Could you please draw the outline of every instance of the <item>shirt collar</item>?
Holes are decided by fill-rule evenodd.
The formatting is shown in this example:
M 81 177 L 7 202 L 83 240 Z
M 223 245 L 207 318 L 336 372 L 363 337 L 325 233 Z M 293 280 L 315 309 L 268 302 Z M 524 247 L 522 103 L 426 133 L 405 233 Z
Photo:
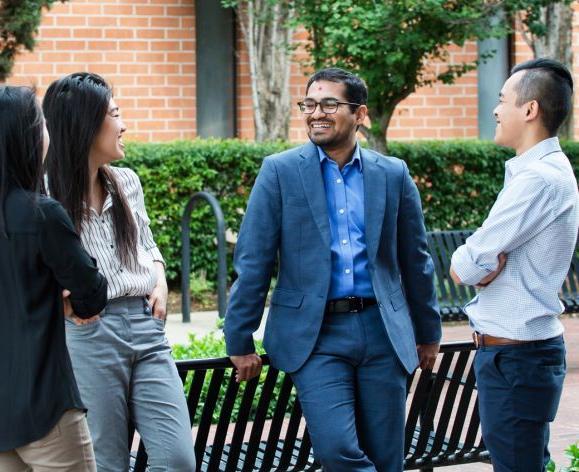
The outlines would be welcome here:
M 562 152 L 558 137 L 553 137 L 544 140 L 538 143 L 520 155 L 510 159 L 505 164 L 507 172 L 510 177 L 514 176 L 523 170 L 532 163 L 540 160 L 547 155 L 556 152 Z
M 357 163 L 359 166 L 360 171 L 362 171 L 362 163 L 359 143 L 357 141 L 351 160 L 345 165 L 348 166 Z M 331 160 L 325 152 L 320 146 L 316 146 L 318 150 L 318 153 L 321 164 L 326 160 Z

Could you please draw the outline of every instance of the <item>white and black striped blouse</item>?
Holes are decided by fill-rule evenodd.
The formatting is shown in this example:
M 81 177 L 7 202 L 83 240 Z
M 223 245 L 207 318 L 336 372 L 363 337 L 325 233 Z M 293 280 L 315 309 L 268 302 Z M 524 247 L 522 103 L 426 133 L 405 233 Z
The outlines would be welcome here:
M 156 285 L 157 275 L 154 261 L 165 262 L 153 238 L 149 225 L 150 221 L 146 212 L 141 184 L 137 175 L 132 170 L 125 168 L 110 167 L 118 182 L 119 186 L 126 196 L 127 202 L 137 226 L 138 234 L 138 259 L 129 266 L 123 265 L 117 255 L 111 208 L 112 204 L 111 196 L 107 195 L 101 215 L 91 208 L 88 217 L 83 222 L 80 236 L 84 247 L 90 255 L 96 259 L 99 270 L 106 277 L 108 284 L 108 300 L 125 296 L 148 296 Z

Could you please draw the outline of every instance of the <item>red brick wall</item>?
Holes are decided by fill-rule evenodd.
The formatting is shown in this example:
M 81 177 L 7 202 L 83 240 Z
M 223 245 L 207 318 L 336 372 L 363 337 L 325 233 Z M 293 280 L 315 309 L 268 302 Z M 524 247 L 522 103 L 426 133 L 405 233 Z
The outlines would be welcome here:
M 37 85 L 41 96 L 50 83 L 57 78 L 69 73 L 86 70 L 101 74 L 113 85 L 115 96 L 128 129 L 127 139 L 149 141 L 192 138 L 196 132 L 195 109 L 195 19 L 194 0 L 72 0 L 65 4 L 57 4 L 44 14 L 38 37 L 38 46 L 33 53 L 23 53 L 17 60 L 8 84 Z
M 195 61 L 195 17 L 194 0 L 71 0 L 65 4 L 58 4 L 44 15 L 38 38 L 38 45 L 34 53 L 23 53 L 17 60 L 9 84 L 37 85 L 41 95 L 54 79 L 73 71 L 88 70 L 102 74 L 114 87 L 116 96 L 129 130 L 126 138 L 145 141 L 155 141 L 193 138 L 196 134 Z M 397 140 L 418 139 L 472 138 L 478 137 L 477 108 L 477 74 L 475 70 L 451 85 L 438 84 L 420 89 L 397 107 L 389 129 L 388 138 Z M 254 135 L 249 68 L 243 38 L 238 34 L 237 100 L 238 137 L 251 139 Z M 299 49 L 292 67 L 291 90 L 292 109 L 290 139 L 299 142 L 306 138 L 300 113 L 294 103 L 303 97 L 307 77 L 299 62 L 305 51 Z M 475 43 L 468 43 L 462 48 L 455 47 L 450 50 L 452 61 L 473 60 L 477 54 Z M 530 57 L 530 50 L 521 38 L 516 37 L 514 59 L 519 62 Z M 579 53 L 579 15 L 575 15 L 574 42 Z M 296 41 L 303 42 L 305 36 L 303 32 L 296 35 Z M 579 136 L 579 118 L 576 122 L 576 135 Z M 579 72 L 579 64 L 576 60 L 575 73 Z
M 455 84 L 449 86 L 438 84 L 432 87 L 421 88 L 398 106 L 390 124 L 388 138 L 397 140 L 408 139 L 478 137 L 477 110 L 477 79 L 476 71 L 466 75 Z M 239 52 L 238 61 L 238 126 L 239 136 L 243 138 L 252 138 L 254 132 L 248 58 L 243 38 L 239 35 L 238 48 Z M 300 60 L 304 58 L 304 49 L 298 49 L 293 65 L 290 88 L 292 105 L 292 114 L 290 128 L 290 140 L 301 141 L 307 139 L 301 115 L 295 103 L 303 97 L 308 76 L 304 68 L 300 66 Z M 477 59 L 476 45 L 472 43 L 462 48 L 452 48 L 451 57 L 453 61 Z M 300 42 L 305 40 L 305 33 L 296 34 L 295 40 Z M 434 70 L 441 71 L 443 66 L 437 65 Z

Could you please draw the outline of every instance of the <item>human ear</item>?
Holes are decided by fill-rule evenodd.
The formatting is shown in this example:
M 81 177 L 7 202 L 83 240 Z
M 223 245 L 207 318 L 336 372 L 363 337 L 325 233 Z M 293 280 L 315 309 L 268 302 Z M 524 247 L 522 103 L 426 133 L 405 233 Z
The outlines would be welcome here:
M 365 120 L 368 114 L 368 109 L 366 105 L 360 105 L 356 111 L 356 120 L 357 124 L 362 125 Z
M 525 116 L 526 121 L 531 121 L 537 118 L 539 113 L 539 106 L 538 101 L 534 100 L 530 102 L 529 101 L 526 105 L 526 109 Z

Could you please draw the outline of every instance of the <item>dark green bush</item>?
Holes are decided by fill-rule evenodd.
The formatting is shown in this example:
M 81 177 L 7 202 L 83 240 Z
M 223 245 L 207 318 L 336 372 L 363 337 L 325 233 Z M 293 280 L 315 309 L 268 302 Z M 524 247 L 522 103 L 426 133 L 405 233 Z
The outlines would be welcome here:
M 236 140 L 200 140 L 155 144 L 130 143 L 127 147 L 127 158 L 119 164 L 133 168 L 141 178 L 153 233 L 167 261 L 167 275 L 170 282 L 178 284 L 180 260 L 180 218 L 188 198 L 197 191 L 204 190 L 211 192 L 219 199 L 229 228 L 234 232 L 238 230 L 249 193 L 263 158 L 268 155 L 292 147 L 289 143 L 258 143 Z M 420 189 L 428 230 L 475 228 L 483 221 L 503 183 L 505 160 L 513 156 L 513 152 L 488 142 L 470 141 L 426 141 L 407 143 L 391 143 L 389 153 L 405 160 Z M 202 205 L 193 212 L 191 227 L 192 272 L 206 272 L 209 279 L 213 280 L 216 270 L 215 224 L 208 206 Z M 576 170 L 579 163 L 579 143 L 566 143 L 564 147 Z M 232 274 L 231 254 L 229 254 L 229 269 Z
M 178 284 L 180 273 L 180 222 L 183 210 L 189 198 L 196 192 L 204 190 L 213 193 L 220 202 L 228 227 L 234 231 L 238 230 L 245 204 L 263 157 L 289 147 L 289 144 L 279 143 L 258 144 L 239 140 L 195 140 L 158 144 L 129 143 L 126 148 L 127 158 L 118 164 L 133 168 L 141 179 L 152 230 L 156 240 L 167 262 L 167 279 L 174 284 Z M 209 279 L 214 280 L 217 263 L 215 235 L 215 221 L 208 205 L 200 204 L 193 212 L 191 222 L 191 272 L 206 271 Z

